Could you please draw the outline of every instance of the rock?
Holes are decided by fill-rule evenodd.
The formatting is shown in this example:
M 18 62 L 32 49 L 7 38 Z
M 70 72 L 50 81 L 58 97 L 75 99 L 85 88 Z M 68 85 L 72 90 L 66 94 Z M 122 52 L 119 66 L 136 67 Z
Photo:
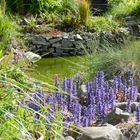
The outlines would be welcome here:
M 63 39 L 62 42 L 62 47 L 67 48 L 65 47 L 69 48 L 73 47 L 73 44 L 74 40 Z
M 34 63 L 40 60 L 41 58 L 41 56 L 32 52 L 26 52 L 24 55 L 26 59 L 30 62 L 33 62 Z
M 31 41 L 33 45 L 48 45 L 48 43 L 45 38 L 44 38 L 41 36 L 34 36 Z
M 66 140 L 74 140 L 74 138 L 70 136 L 68 136 L 64 138 L 66 138 Z
M 129 29 L 130 33 L 130 34 L 137 35 L 140 33 L 140 31 L 137 19 L 135 18 L 137 17 L 131 16 L 127 16 L 129 17 L 125 17 L 124 20 L 125 24 L 124 27 L 127 27 Z
M 83 38 L 78 34 L 77 34 L 73 37 L 77 40 L 83 40 Z
M 53 46 L 51 47 L 56 48 L 61 48 L 61 43 L 58 42 L 51 45 Z
M 118 102 L 120 103 L 116 103 L 116 107 L 117 107 L 124 111 L 126 110 L 126 106 L 127 102 Z M 136 111 L 136 105 L 137 107 L 139 103 L 138 102 L 135 102 L 131 103 L 131 112 L 134 113 L 132 112 Z
M 134 140 L 140 140 L 140 124 L 138 124 L 137 127 L 137 132 L 136 136 Z
M 124 128 L 120 128 L 120 129 L 124 136 L 124 140 L 140 140 L 140 124 L 136 124 L 132 123 L 134 124 L 130 126 L 132 127 L 125 128 L 124 126 Z
M 56 43 L 61 41 L 63 39 L 60 37 L 52 39 L 51 39 L 48 41 L 52 44 Z
M 64 33 L 63 36 L 63 38 L 68 39 L 69 38 L 69 34 L 68 33 Z
M 116 128 L 117 127 L 110 125 L 106 125 L 108 126 L 94 127 L 87 127 L 82 129 L 82 131 L 83 135 L 77 140 L 124 140 L 123 137 L 123 136 L 120 130 Z
M 122 120 L 126 122 L 127 120 L 128 122 L 128 119 L 130 115 L 130 114 L 126 112 L 122 112 L 124 111 L 118 108 L 116 108 L 116 109 L 108 114 L 105 121 L 110 124 L 115 125 L 119 124 Z

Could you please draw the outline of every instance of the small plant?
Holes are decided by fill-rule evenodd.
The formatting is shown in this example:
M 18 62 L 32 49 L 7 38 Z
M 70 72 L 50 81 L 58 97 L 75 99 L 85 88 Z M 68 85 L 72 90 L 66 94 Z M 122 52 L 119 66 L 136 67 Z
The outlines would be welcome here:
M 32 28 L 36 27 L 36 23 L 37 15 L 34 17 L 33 16 L 28 19 L 26 18 L 24 19 L 27 24 L 30 28 Z

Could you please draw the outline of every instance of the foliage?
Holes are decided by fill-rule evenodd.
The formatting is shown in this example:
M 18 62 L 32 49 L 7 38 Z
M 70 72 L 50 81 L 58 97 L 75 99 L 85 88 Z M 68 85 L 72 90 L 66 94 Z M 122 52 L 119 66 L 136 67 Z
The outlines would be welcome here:
M 126 73 L 128 69 L 131 69 L 133 71 L 135 82 L 136 80 L 137 85 L 139 85 L 139 74 L 140 64 L 139 66 L 140 61 L 139 57 L 140 47 L 139 45 L 140 41 L 130 40 L 132 41 L 125 42 L 125 45 L 123 44 L 121 49 L 106 48 L 106 52 L 94 53 L 91 55 L 89 55 L 88 62 L 88 69 L 89 67 L 88 74 L 89 72 L 91 76 L 92 75 L 97 71 L 104 70 L 106 74 L 107 78 L 109 78 L 114 75 L 120 73 L 124 75 Z
M 89 17 L 90 9 L 89 0 L 80 0 L 82 1 L 78 1 L 79 13 L 80 18 L 80 22 L 84 25 L 88 24 L 87 23 L 88 17 Z
M 109 0 L 109 3 L 111 6 L 109 13 L 110 14 L 116 17 L 120 17 L 124 16 L 131 15 L 139 16 L 140 14 L 140 1 L 138 0 L 118 0 L 120 1 L 116 0 L 115 1 L 113 0 Z
M 62 134 L 61 129 L 62 131 L 61 124 L 61 119 L 57 113 L 56 111 L 57 118 L 56 116 L 56 121 L 52 123 L 49 123 L 50 128 L 47 132 L 46 130 L 46 126 L 48 122 L 44 115 L 47 111 L 49 106 L 44 107 L 40 104 L 42 112 L 40 112 L 41 117 L 40 120 L 36 121 L 37 120 L 34 118 L 35 114 L 36 113 L 23 103 L 23 98 L 25 102 L 26 100 L 30 101 L 32 100 L 34 101 L 30 91 L 34 92 L 36 88 L 34 85 L 33 81 L 29 81 L 28 79 L 18 65 L 8 65 L 8 61 L 9 61 L 12 55 L 12 52 L 7 55 L 8 56 L 3 56 L 3 54 L 1 50 L 0 53 L 0 121 L 1 128 L 0 126 L 0 134 L 2 139 L 10 140 L 13 139 L 26 139 L 30 140 L 32 139 L 36 139 L 36 137 L 34 133 L 38 132 L 44 135 L 45 139 L 51 139 L 53 135 L 54 136 L 58 138 L 58 137 L 62 137 L 61 134 Z M 50 88 L 52 91 L 54 87 L 47 84 L 47 88 L 45 88 L 48 92 Z M 39 85 L 36 87 L 39 88 Z
M 9 48 L 12 39 L 16 38 L 20 38 L 16 36 L 20 36 L 18 32 L 19 28 L 13 21 L 12 23 L 12 20 L 7 16 L 3 14 L 3 11 L 2 13 L 0 9 L 0 49 L 6 50 L 5 49 Z
M 91 17 L 88 19 L 87 26 L 94 29 L 95 30 L 99 31 L 106 30 L 115 29 L 119 27 L 120 25 L 120 23 L 119 22 L 114 20 L 114 18 L 113 20 L 111 16 L 106 17 L 108 16 L 102 16 L 98 17 L 94 16 L 95 17 Z
M 10 0 L 6 0 L 8 8 L 9 8 L 14 11 L 12 12 L 17 12 L 21 14 L 26 13 L 29 11 L 30 12 L 37 13 L 35 14 L 41 13 L 45 13 L 47 11 L 51 13 L 56 13 L 54 12 L 59 13 L 59 12 L 61 13 L 66 12 L 66 13 L 70 11 L 73 12 L 77 11 L 76 10 L 75 4 L 75 0 L 54 0 L 56 1 L 52 0 L 29 0 L 31 1 L 23 0 L 15 0 L 14 2 Z

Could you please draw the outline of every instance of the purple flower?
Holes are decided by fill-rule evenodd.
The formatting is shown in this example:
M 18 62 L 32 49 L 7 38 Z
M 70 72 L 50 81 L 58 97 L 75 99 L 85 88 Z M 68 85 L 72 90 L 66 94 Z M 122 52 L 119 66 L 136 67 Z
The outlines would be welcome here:
M 63 91 L 67 91 L 67 78 L 64 78 L 63 81 L 63 85 L 62 89 Z
M 89 121 L 88 117 L 84 116 L 86 117 L 83 117 L 83 124 L 82 122 L 83 126 L 84 127 L 88 127 L 89 125 Z
M 54 84 L 57 88 L 59 86 L 58 77 L 56 74 L 54 80 L 55 80 L 55 84 Z
M 76 121 L 77 126 L 80 126 L 81 124 L 81 112 L 82 108 L 80 104 L 78 102 L 77 107 L 77 123 Z
M 76 84 L 75 86 L 73 83 L 73 94 L 72 92 L 73 96 L 74 96 L 78 95 L 77 94 Z
M 93 84 L 94 91 L 94 95 L 95 97 L 98 91 L 99 86 L 98 83 L 98 78 L 96 77 L 94 77 Z
M 113 90 L 115 94 L 117 93 L 118 89 L 118 84 L 117 77 L 115 75 L 113 78 Z
M 99 83 L 100 87 L 103 87 L 104 83 L 104 72 L 102 70 L 99 74 Z
M 127 92 L 127 84 L 126 80 L 124 80 L 123 85 L 122 91 L 124 99 L 125 99 Z
M 91 124 L 95 117 L 95 107 L 93 105 L 89 105 L 88 108 L 88 112 L 89 120 L 89 124 Z
M 41 108 L 36 104 L 31 102 L 29 103 L 28 104 L 29 108 L 33 109 L 35 111 L 39 111 Z
M 109 83 L 106 81 L 104 84 L 104 91 L 107 92 L 109 91 Z
M 122 80 L 120 75 L 117 77 L 118 89 L 121 89 L 122 87 Z
M 109 97 L 110 105 L 110 109 L 113 110 L 114 110 L 115 106 L 115 98 L 114 91 L 112 90 L 110 90 Z

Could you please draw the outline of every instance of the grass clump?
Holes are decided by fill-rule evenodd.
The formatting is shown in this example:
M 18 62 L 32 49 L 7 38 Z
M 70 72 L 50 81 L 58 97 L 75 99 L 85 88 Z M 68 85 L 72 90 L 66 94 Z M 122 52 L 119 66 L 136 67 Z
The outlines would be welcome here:
M 88 72 L 90 73 L 90 76 L 97 72 L 96 71 L 104 70 L 104 72 L 108 75 L 105 75 L 109 78 L 114 75 L 119 74 L 121 73 L 122 75 L 125 74 L 130 68 L 133 72 L 134 78 L 138 85 L 140 84 L 139 82 L 140 76 L 139 78 L 140 73 L 139 68 L 140 70 L 140 64 L 139 66 L 140 60 L 140 44 L 139 46 L 140 41 L 138 40 L 133 40 L 126 42 L 124 46 L 124 43 L 120 49 L 117 48 L 115 49 L 110 48 L 106 49 L 106 52 L 98 52 L 91 55 L 89 55 L 88 64 L 88 68 L 89 68 Z
M 16 36 L 19 36 L 18 29 L 19 31 L 19 27 L 13 22 L 12 21 L 8 16 L 4 15 L 2 11 L 0 9 L 0 49 L 6 50 L 6 49 L 10 47 L 11 43 L 10 45 L 12 39 L 19 38 Z
M 85 25 L 87 24 L 87 21 L 89 17 L 90 9 L 90 5 L 88 0 L 83 0 L 78 2 L 79 8 L 79 14 L 81 23 Z

